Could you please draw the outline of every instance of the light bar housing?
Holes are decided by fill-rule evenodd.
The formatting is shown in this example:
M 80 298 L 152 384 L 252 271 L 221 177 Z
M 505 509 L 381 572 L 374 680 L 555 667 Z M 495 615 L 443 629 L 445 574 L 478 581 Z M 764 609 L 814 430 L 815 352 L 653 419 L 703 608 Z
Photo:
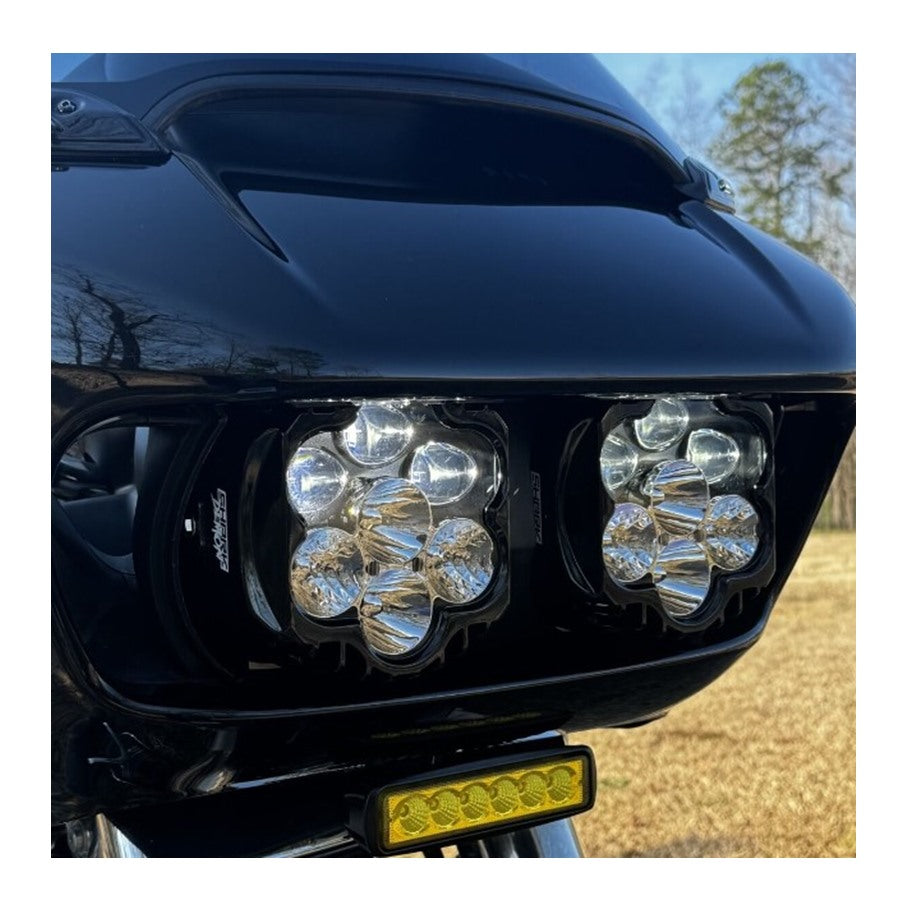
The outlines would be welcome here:
M 362 816 L 351 818 L 351 826 L 358 830 L 366 845 L 376 856 L 406 853 L 433 846 L 444 846 L 498 832 L 530 827 L 586 811 L 593 806 L 596 792 L 596 778 L 592 751 L 585 746 L 574 746 L 549 754 L 545 751 L 518 754 L 440 770 L 375 790 L 365 800 Z

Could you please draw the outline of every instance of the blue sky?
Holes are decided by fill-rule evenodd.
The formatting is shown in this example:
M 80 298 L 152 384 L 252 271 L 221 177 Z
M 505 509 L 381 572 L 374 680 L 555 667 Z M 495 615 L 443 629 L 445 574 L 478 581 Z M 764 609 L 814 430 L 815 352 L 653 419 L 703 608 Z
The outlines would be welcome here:
M 683 148 L 687 154 L 708 162 L 705 149 L 723 124 L 717 110 L 717 102 L 745 72 L 755 65 L 768 60 L 781 59 L 816 82 L 817 54 L 702 54 L 596 54 L 601 61 L 624 86 Z
M 796 68 L 804 71 L 812 59 L 813 54 L 759 54 L 673 53 L 669 54 L 597 54 L 599 59 L 630 92 L 636 92 L 655 66 L 662 62 L 672 73 L 680 73 L 685 65 L 692 67 L 703 85 L 703 93 L 708 102 L 713 102 L 753 65 L 767 59 L 785 59 Z M 672 85 L 664 81 L 667 91 Z

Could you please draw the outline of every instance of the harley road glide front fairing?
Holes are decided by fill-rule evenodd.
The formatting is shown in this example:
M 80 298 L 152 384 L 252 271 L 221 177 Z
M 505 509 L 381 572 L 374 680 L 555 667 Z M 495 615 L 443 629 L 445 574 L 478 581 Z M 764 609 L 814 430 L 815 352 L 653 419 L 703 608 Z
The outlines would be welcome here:
M 52 601 L 53 851 L 87 855 L 380 855 L 457 844 L 464 855 L 489 855 L 502 839 L 545 856 L 552 825 L 593 804 L 594 772 L 589 752 L 563 743 L 565 731 L 645 724 L 710 683 L 755 642 L 797 557 L 854 425 L 855 316 L 852 301 L 824 271 L 734 216 L 728 186 L 677 148 L 591 56 L 97 56 L 53 86 Z

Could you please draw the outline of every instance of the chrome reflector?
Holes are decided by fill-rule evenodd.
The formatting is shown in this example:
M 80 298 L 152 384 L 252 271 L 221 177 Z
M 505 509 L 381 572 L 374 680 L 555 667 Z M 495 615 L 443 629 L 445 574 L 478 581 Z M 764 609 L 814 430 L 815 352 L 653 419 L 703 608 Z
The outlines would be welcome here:
M 683 536 L 692 534 L 703 521 L 709 499 L 709 487 L 700 469 L 692 463 L 682 458 L 659 464 L 651 473 L 647 481 L 647 491 L 656 525 L 671 535 Z
M 430 626 L 432 613 L 432 604 L 425 579 L 417 573 L 403 569 L 389 569 L 369 581 L 360 606 L 360 622 L 365 639 L 375 652 L 389 656 L 407 653 L 415 648 L 424 638 Z
M 435 594 L 452 603 L 468 603 L 480 596 L 486 589 L 493 575 L 493 543 L 487 531 L 475 521 L 463 518 L 447 519 L 439 525 L 428 544 L 425 556 L 425 570 Z
M 755 555 L 758 547 L 758 516 L 752 505 L 746 500 L 738 495 L 729 494 L 714 498 L 710 502 L 703 528 L 710 558 L 714 564 L 725 570 L 734 571 L 748 565 Z
M 673 617 L 685 617 L 696 611 L 706 598 L 710 583 L 710 565 L 702 546 L 694 541 L 677 539 L 670 542 L 659 551 L 653 570 L 653 579 L 664 609 Z
M 375 483 L 362 500 L 359 513 L 358 536 L 365 557 L 387 564 L 403 564 L 409 562 L 421 552 L 425 545 L 431 526 L 431 509 L 423 493 L 408 480 L 399 478 L 386 478 Z
M 650 572 L 658 552 L 657 529 L 648 511 L 637 504 L 626 503 L 617 505 L 603 533 L 603 559 L 609 573 L 617 581 L 624 584 L 636 581 Z
M 293 555 L 290 579 L 293 599 L 302 609 L 314 617 L 327 618 L 339 615 L 352 607 L 361 595 L 365 580 L 363 557 L 357 542 L 349 533 L 336 528 L 318 528 L 310 531 Z

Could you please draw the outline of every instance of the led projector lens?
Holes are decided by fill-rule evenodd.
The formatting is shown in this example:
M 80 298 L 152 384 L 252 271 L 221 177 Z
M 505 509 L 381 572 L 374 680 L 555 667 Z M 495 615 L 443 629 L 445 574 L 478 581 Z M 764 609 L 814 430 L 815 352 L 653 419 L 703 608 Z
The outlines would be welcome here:
M 326 511 L 342 494 L 347 483 L 348 474 L 345 468 L 335 456 L 325 451 L 313 448 L 300 448 L 294 454 L 288 466 L 286 477 L 288 499 L 293 510 L 299 515 L 311 518 Z
M 421 489 L 431 504 L 442 505 L 459 500 L 467 494 L 474 484 L 478 474 L 477 467 L 471 456 L 452 444 L 440 442 L 430 442 L 417 448 L 412 457 L 409 476 L 411 481 Z
M 413 425 L 402 411 L 390 403 L 375 404 L 369 403 L 361 406 L 353 423 L 342 431 L 339 438 L 339 444 L 350 460 L 364 466 L 379 466 L 392 462 L 402 455 L 410 443 L 414 432 Z
M 635 435 L 640 446 L 649 450 L 660 450 L 672 446 L 683 436 L 688 426 L 689 418 L 687 409 L 681 400 L 664 398 L 656 401 L 648 414 L 634 424 Z
M 663 398 L 656 400 L 647 415 L 627 419 L 616 426 L 603 440 L 599 461 L 603 486 L 615 505 L 603 532 L 602 551 L 606 572 L 620 586 L 654 587 L 664 613 L 677 620 L 696 614 L 708 598 L 715 568 L 732 573 L 748 567 L 759 551 L 759 515 L 749 500 L 736 491 L 752 491 L 765 465 L 765 448 L 762 439 L 750 424 L 737 416 L 725 416 L 710 401 Z
M 303 536 L 291 555 L 290 592 L 298 613 L 322 623 L 332 619 L 359 628 L 364 646 L 375 659 L 392 660 L 415 657 L 448 616 L 488 595 L 497 564 L 497 546 L 482 517 L 499 486 L 499 461 L 490 442 L 479 433 L 461 426 L 447 427 L 428 404 L 394 401 L 361 403 L 354 420 L 341 431 L 315 433 L 292 452 L 285 474 L 289 504 L 303 527 Z
M 439 777 L 384 789 L 370 799 L 367 814 L 371 842 L 382 852 L 392 852 L 419 846 L 454 843 L 460 838 L 498 829 L 527 827 L 531 824 L 571 815 L 592 806 L 594 793 L 593 770 L 587 753 L 576 750 L 554 758 L 479 769 L 466 774 L 448 778 Z
M 740 452 L 735 440 L 728 435 L 714 429 L 702 428 L 692 432 L 688 439 L 686 455 L 688 460 L 699 468 L 710 485 L 722 482 L 734 472 L 740 459 Z

